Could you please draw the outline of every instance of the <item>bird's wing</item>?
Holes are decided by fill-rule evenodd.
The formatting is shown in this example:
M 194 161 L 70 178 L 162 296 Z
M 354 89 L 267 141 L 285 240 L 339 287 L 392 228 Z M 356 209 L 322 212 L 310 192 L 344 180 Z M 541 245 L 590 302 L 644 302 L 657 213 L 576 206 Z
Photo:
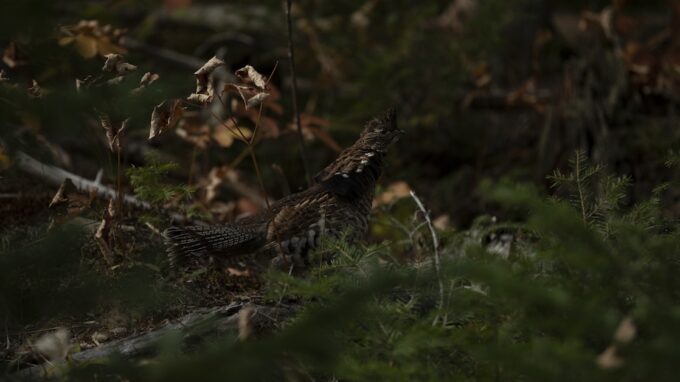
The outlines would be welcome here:
M 315 246 L 319 239 L 319 236 L 328 228 L 327 223 L 328 216 L 333 210 L 338 208 L 336 201 L 332 195 L 328 193 L 322 192 L 304 199 L 300 200 L 296 204 L 291 204 L 279 210 L 270 221 L 267 228 L 267 241 L 271 243 L 279 243 L 282 245 L 284 252 L 301 252 L 303 249 Z
M 165 231 L 166 242 L 168 245 L 171 264 L 174 264 L 186 256 L 221 255 L 237 255 L 256 250 L 264 238 L 263 232 L 255 226 L 227 225 L 203 226 L 171 227 Z

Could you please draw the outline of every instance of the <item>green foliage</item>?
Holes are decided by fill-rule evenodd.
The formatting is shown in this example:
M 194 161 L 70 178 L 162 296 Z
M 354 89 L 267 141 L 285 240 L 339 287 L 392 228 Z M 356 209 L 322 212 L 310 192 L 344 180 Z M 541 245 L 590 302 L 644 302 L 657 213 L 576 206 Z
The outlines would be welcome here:
M 85 380 L 94 373 L 150 380 L 179 380 L 200 375 L 203 380 L 295 379 L 304 376 L 325 380 L 565 380 L 673 380 L 680 338 L 680 240 L 676 225 L 666 223 L 663 229 L 651 229 L 645 217 L 658 216 L 658 199 L 626 209 L 619 201 L 625 195 L 623 183 L 611 177 L 599 177 L 602 168 L 591 165 L 578 153 L 571 174 L 555 173 L 554 182 L 582 189 L 579 197 L 568 196 L 566 201 L 542 198 L 529 187 L 497 185 L 487 197 L 509 208 L 520 208 L 527 211 L 527 221 L 501 225 L 491 218 L 480 218 L 470 230 L 446 234 L 449 243 L 441 247 L 442 267 L 437 274 L 429 257 L 417 262 L 399 260 L 394 251 L 412 249 L 428 233 L 420 221 L 402 220 L 403 232 L 412 232 L 401 245 L 350 246 L 343 240 L 326 240 L 313 256 L 315 266 L 306 277 L 293 277 L 281 272 L 267 275 L 266 298 L 274 305 L 296 304 L 302 307 L 293 320 L 283 324 L 276 333 L 242 343 L 231 337 L 220 339 L 196 353 L 185 356 L 167 349 L 174 357 L 140 364 L 119 359 L 107 364 L 76 369 L 73 375 Z M 616 333 L 624 320 L 630 320 L 634 329 L 627 337 Z M 507 252 L 497 250 L 501 235 L 512 237 Z M 443 305 L 438 304 L 440 280 L 444 286 Z M 607 221 L 606 232 L 597 221 Z M 610 348 L 614 355 L 608 358 L 604 350 Z
M 190 198 L 196 187 L 181 185 L 170 185 L 165 183 L 164 179 L 167 174 L 179 167 L 174 163 L 160 163 L 157 158 L 149 157 L 149 165 L 141 167 L 132 167 L 127 170 L 127 174 L 130 178 L 130 182 L 136 194 L 140 199 L 153 204 L 165 203 L 177 198 Z

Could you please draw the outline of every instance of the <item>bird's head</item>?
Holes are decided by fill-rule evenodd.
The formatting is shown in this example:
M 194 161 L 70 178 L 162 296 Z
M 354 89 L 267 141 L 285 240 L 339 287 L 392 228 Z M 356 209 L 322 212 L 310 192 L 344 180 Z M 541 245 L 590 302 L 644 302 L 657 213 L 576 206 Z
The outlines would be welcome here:
M 387 148 L 397 141 L 404 132 L 397 127 L 396 114 L 396 109 L 392 107 L 380 116 L 373 119 L 367 123 L 359 138 L 360 143 L 369 147 L 373 150 L 380 152 L 385 152 Z

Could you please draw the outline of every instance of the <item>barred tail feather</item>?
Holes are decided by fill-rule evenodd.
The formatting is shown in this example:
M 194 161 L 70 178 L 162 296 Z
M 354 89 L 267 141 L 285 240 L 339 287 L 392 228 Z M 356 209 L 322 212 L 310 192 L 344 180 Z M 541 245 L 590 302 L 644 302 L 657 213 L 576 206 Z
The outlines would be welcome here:
M 208 255 L 239 255 L 251 250 L 258 244 L 259 232 L 255 230 L 237 226 L 225 225 L 227 226 L 205 226 L 171 227 L 165 231 L 165 240 L 168 250 L 168 254 L 171 266 L 181 263 L 186 257 L 200 257 Z

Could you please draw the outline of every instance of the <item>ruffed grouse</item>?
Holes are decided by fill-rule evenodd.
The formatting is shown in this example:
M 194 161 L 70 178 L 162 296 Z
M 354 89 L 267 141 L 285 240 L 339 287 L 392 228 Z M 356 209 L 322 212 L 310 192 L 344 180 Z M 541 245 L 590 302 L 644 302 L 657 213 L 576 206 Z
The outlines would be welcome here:
M 218 260 L 263 264 L 286 264 L 305 265 L 307 252 L 318 244 L 321 236 L 337 237 L 346 230 L 350 241 L 361 238 L 367 231 L 376 182 L 380 175 L 387 148 L 398 139 L 401 132 L 397 127 L 395 110 L 391 109 L 383 115 L 368 122 L 357 141 L 350 147 L 341 152 L 338 158 L 314 177 L 315 184 L 306 190 L 284 197 L 272 205 L 271 209 L 232 224 L 212 226 L 171 227 L 165 233 L 172 263 L 186 256 L 212 256 Z

